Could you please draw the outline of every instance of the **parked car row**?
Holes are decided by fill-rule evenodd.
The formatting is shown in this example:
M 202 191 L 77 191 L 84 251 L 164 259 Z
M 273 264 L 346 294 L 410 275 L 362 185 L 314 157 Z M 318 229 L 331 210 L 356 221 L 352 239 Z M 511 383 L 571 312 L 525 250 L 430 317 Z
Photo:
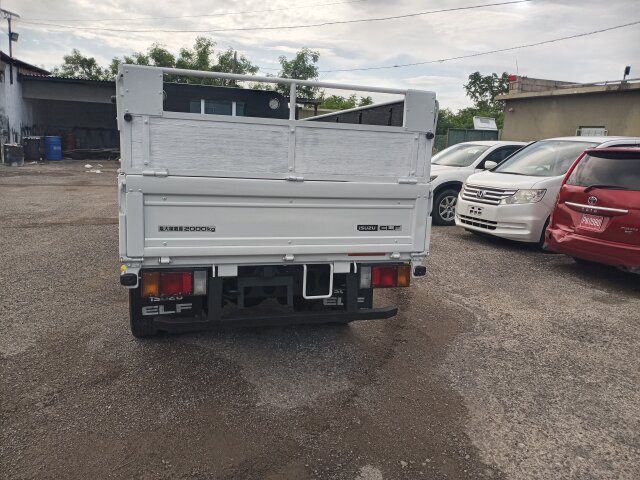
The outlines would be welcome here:
M 550 250 L 568 254 L 580 261 L 596 261 L 640 273 L 640 137 L 563 137 L 532 142 L 526 145 L 516 142 L 471 142 L 455 145 L 434 156 L 431 177 L 434 187 L 433 222 L 442 225 L 455 224 L 471 232 L 524 242 L 536 243 Z M 510 147 L 512 152 L 502 158 L 495 152 L 507 152 Z

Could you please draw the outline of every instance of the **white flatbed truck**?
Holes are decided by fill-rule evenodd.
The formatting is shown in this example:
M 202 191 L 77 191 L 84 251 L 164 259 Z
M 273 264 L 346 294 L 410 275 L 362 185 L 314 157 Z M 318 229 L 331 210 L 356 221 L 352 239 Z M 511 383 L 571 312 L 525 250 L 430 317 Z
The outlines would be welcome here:
M 430 162 L 437 107 L 434 92 L 368 87 L 286 79 L 128 65 L 119 66 L 116 101 L 121 144 L 121 167 L 118 174 L 120 283 L 129 289 L 131 332 L 136 337 L 216 328 L 226 325 L 264 325 L 300 323 L 344 323 L 356 320 L 391 318 L 398 312 L 395 306 L 373 308 L 373 289 L 409 286 L 412 277 L 426 274 L 422 261 L 428 253 L 431 203 Z M 232 115 L 166 111 L 163 107 L 167 94 L 163 86 L 164 75 L 217 78 L 240 81 L 282 83 L 290 85 L 289 118 L 262 118 L 237 115 L 235 101 Z M 404 95 L 404 119 L 402 127 L 296 120 L 296 88 L 306 86 Z

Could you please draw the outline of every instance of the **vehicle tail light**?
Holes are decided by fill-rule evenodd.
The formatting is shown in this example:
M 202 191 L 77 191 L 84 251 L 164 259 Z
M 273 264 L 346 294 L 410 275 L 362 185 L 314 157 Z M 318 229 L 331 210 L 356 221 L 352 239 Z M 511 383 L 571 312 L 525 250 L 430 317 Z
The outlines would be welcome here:
M 142 297 L 155 297 L 159 296 L 159 288 L 160 284 L 159 280 L 160 276 L 160 272 L 142 272 Z
M 206 295 L 207 291 L 207 271 L 203 270 L 198 270 L 194 272 L 193 293 L 195 295 Z
M 372 279 L 371 277 L 372 273 L 372 268 L 369 266 L 360 266 L 360 277 L 359 288 L 363 289 L 367 289 L 371 287 L 371 283 Z
M 372 269 L 372 286 L 375 288 L 386 288 L 395 287 L 397 284 L 397 266 L 374 266 Z
M 410 265 L 401 265 L 399 266 L 375 266 L 371 267 L 371 287 L 376 288 L 408 287 L 410 285 L 411 271 Z M 362 270 L 361 272 L 361 284 L 362 282 Z
M 397 287 L 406 287 L 410 286 L 411 272 L 411 265 L 403 265 L 398 267 L 397 280 Z
M 192 295 L 194 290 L 193 285 L 193 277 L 192 272 L 178 272 L 173 271 L 169 272 L 142 272 L 142 297 L 154 297 L 184 295 Z

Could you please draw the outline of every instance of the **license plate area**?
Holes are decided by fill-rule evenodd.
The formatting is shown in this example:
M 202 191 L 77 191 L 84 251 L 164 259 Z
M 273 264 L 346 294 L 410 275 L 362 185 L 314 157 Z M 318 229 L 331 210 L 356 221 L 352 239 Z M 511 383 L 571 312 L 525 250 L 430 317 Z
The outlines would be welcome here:
M 468 209 L 468 215 L 472 217 L 479 218 L 483 217 L 483 213 L 484 207 L 474 205 L 470 205 Z
M 601 229 L 604 217 L 595 215 L 587 214 L 582 214 L 579 226 L 583 229 L 597 231 Z

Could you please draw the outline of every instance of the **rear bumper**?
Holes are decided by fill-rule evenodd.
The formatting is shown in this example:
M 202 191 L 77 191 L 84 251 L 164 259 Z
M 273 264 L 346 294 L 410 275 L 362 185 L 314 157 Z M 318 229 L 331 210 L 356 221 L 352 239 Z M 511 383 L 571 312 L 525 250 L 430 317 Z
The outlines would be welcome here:
M 640 246 L 636 246 L 601 240 L 597 240 L 574 233 L 555 228 L 548 228 L 545 237 L 545 246 L 549 250 L 582 259 L 616 267 L 635 273 L 640 273 Z
M 360 320 L 388 319 L 396 315 L 398 311 L 397 307 L 388 306 L 383 308 L 361 309 L 356 312 L 338 311 L 312 312 L 257 316 L 253 315 L 245 316 L 234 316 L 229 318 L 213 319 L 186 319 L 166 317 L 157 317 L 153 319 L 156 330 L 171 333 L 179 333 L 227 328 L 313 324 L 340 323 L 347 323 Z

